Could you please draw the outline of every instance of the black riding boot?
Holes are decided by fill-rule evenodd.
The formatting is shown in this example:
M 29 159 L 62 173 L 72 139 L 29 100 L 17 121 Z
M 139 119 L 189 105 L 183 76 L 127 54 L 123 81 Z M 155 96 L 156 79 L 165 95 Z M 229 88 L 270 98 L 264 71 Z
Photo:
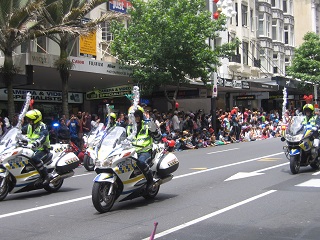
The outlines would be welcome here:
M 50 182 L 50 178 L 47 171 L 47 168 L 43 166 L 42 160 L 40 163 L 36 165 L 37 170 L 38 170 L 43 181 L 43 185 L 48 185 Z
M 138 160 L 137 164 L 140 169 L 144 175 L 147 181 L 147 185 L 150 186 L 150 185 L 152 186 L 155 181 L 154 182 L 152 171 L 147 163 L 143 162 L 139 162 Z

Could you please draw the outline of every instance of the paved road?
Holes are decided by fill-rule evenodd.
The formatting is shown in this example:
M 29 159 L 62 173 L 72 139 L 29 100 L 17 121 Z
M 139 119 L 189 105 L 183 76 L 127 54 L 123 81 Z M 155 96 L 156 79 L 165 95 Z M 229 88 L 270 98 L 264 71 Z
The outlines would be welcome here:
M 121 203 L 116 203 L 110 212 L 105 214 L 99 214 L 94 208 L 91 201 L 92 178 L 96 175 L 92 172 L 88 172 L 83 168 L 78 168 L 74 177 L 65 180 L 64 185 L 58 193 L 50 194 L 43 190 L 9 195 L 0 205 L 0 223 L 1 227 L 0 240 L 27 239 L 25 240 L 88 239 L 103 240 L 107 239 L 128 240 L 148 239 L 154 227 L 154 222 L 158 222 L 155 239 L 178 240 L 211 239 L 251 240 L 256 239 L 319 239 L 320 232 L 319 225 L 319 186 L 320 176 L 309 167 L 301 168 L 301 173 L 297 175 L 291 175 L 289 165 L 282 151 L 282 144 L 279 139 L 269 139 L 247 143 L 241 143 L 195 150 L 184 151 L 176 153 L 180 161 L 180 166 L 171 182 L 161 186 L 160 191 L 155 200 L 149 201 L 141 198 Z

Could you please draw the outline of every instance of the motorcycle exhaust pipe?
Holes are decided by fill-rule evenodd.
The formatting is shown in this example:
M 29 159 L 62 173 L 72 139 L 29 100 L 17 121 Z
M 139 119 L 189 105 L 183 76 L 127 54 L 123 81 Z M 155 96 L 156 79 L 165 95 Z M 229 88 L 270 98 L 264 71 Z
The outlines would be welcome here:
M 164 178 L 159 180 L 159 182 L 158 180 L 156 184 L 160 185 L 168 182 L 171 180 L 172 180 L 173 176 L 171 173 L 170 176 Z
M 53 184 L 58 181 L 62 179 L 68 178 L 73 176 L 74 175 L 74 171 L 72 171 L 61 175 L 59 175 L 53 178 L 50 182 L 50 183 L 54 183 Z

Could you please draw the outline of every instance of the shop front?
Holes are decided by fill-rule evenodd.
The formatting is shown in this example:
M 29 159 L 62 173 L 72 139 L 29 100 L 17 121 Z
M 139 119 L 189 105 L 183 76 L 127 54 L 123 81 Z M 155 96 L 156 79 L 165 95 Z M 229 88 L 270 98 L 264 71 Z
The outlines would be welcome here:
M 40 110 L 44 117 L 52 118 L 52 117 L 56 118 L 61 116 L 62 112 L 62 93 L 58 91 L 33 90 L 33 89 L 13 89 L 14 100 L 15 104 L 15 108 L 18 114 L 20 109 L 22 109 L 27 93 L 30 92 L 33 100 L 33 104 L 32 107 Z M 68 98 L 69 108 L 69 112 L 74 113 L 82 109 L 83 103 L 83 93 L 77 92 L 69 92 Z M 0 91 L 0 107 L 3 112 L 7 112 L 7 106 L 8 92 L 6 88 L 2 88 Z

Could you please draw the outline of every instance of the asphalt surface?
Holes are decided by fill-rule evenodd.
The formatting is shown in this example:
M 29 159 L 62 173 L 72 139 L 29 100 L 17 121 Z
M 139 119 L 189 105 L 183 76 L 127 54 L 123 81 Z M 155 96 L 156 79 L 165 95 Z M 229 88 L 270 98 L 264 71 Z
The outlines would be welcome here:
M 175 153 L 180 161 L 180 165 L 173 180 L 161 186 L 159 193 L 155 199 L 147 201 L 143 197 L 120 203 L 116 203 L 109 213 L 99 214 L 92 205 L 91 192 L 95 173 L 86 171 L 83 167 L 77 168 L 75 176 L 66 180 L 60 190 L 56 193 L 50 194 L 43 190 L 8 195 L 6 199 L 0 203 L 0 240 L 24 239 L 28 240 L 85 239 L 106 240 L 104 239 L 133 240 L 149 239 L 154 227 L 157 222 L 155 239 L 178 240 L 208 239 L 231 240 L 276 239 L 302 239 L 307 240 L 319 239 L 320 234 L 319 223 L 319 199 L 320 175 L 309 167 L 301 167 L 300 174 L 292 175 L 289 168 L 289 164 L 282 150 L 283 143 L 277 138 L 245 143 L 238 143 L 221 146 L 179 152 Z

